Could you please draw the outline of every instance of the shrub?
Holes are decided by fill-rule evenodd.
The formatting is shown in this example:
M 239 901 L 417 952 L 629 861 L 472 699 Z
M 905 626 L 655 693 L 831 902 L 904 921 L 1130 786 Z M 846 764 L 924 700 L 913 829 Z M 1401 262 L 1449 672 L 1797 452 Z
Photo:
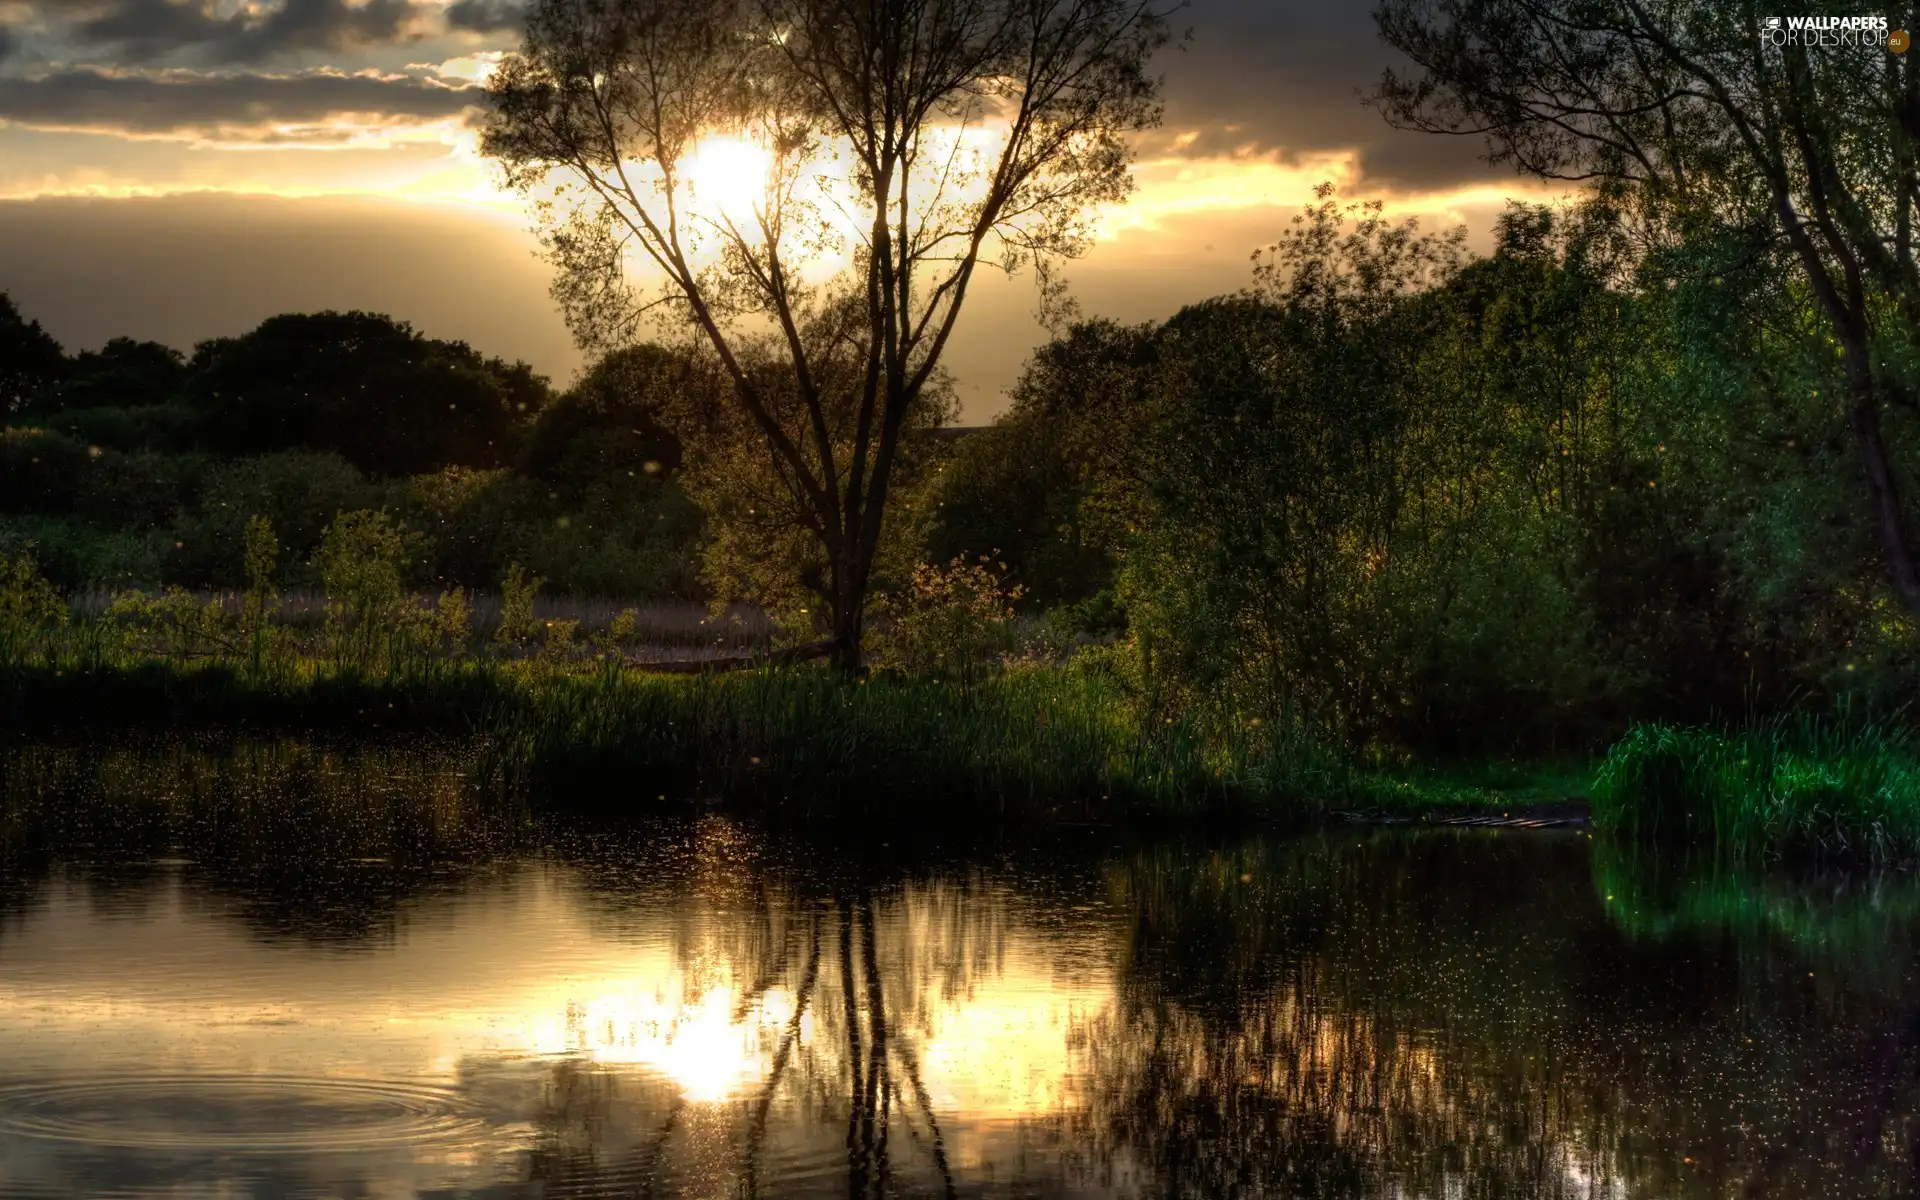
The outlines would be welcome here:
M 496 642 L 507 643 L 525 641 L 535 636 L 539 627 L 533 615 L 533 603 L 539 589 L 545 581 L 539 577 L 531 575 L 517 562 L 510 565 L 502 584 L 502 606 L 499 624 L 494 633 Z
M 132 635 L 138 648 L 147 653 L 182 660 L 217 653 L 228 646 L 224 633 L 224 607 L 218 598 L 205 599 L 176 585 L 156 595 L 133 589 L 117 596 L 105 614 L 108 624 L 117 630 Z
M 404 574 L 414 537 L 385 512 L 365 510 L 342 513 L 326 530 L 315 558 L 326 595 L 328 627 L 346 659 L 370 664 L 382 637 L 408 628 L 416 607 L 408 603 Z
M 972 564 L 958 557 L 943 567 L 925 563 L 915 571 L 906 597 L 878 601 L 875 648 L 883 662 L 912 674 L 950 678 L 968 686 L 989 670 L 1009 648 L 1009 627 L 1015 602 L 1025 593 L 1023 588 L 1008 585 L 1002 577 L 1005 567 L 984 556 Z
M 627 608 L 622 610 L 612 619 L 606 632 L 607 641 L 610 645 L 617 646 L 632 639 L 638 620 L 637 609 Z
M 67 621 L 68 607 L 58 591 L 39 572 L 36 560 L 29 551 L 10 558 L 0 554 L 0 661 L 13 662 L 44 630 Z
M 76 516 L 98 527 L 116 530 L 150 530 L 170 527 L 198 487 L 202 464 L 199 459 L 142 452 L 131 454 L 102 449 L 78 481 L 73 510 Z
M 158 584 L 163 577 L 163 567 L 172 538 L 163 531 L 133 532 L 104 531 L 70 518 L 42 517 L 0 518 L 0 553 L 20 553 L 32 544 L 42 572 L 58 586 L 72 591 L 93 587 L 115 589 Z
M 272 633 L 271 618 L 277 607 L 276 568 L 280 548 L 269 520 L 257 514 L 249 518 L 246 534 L 245 561 L 247 588 L 243 604 L 243 626 L 248 643 L 252 670 L 257 671 L 261 668 Z
M 242 578 L 246 526 L 251 516 L 260 515 L 272 525 L 293 569 L 283 584 L 309 587 L 319 582 L 313 563 L 324 531 L 339 513 L 381 507 L 387 499 L 385 489 L 368 483 L 350 464 L 332 454 L 286 453 L 223 462 L 205 472 L 193 510 L 176 524 L 173 575 L 182 582 L 207 585 L 229 585 Z
M 545 622 L 545 638 L 542 649 L 543 655 L 549 659 L 559 660 L 571 657 L 577 630 L 580 623 L 577 619 L 556 619 Z
M 434 611 L 434 631 L 441 644 L 441 648 L 449 657 L 458 658 L 465 656 L 472 640 L 472 617 L 468 594 L 463 590 L 456 589 L 441 592 Z
M 63 515 L 71 512 L 84 475 L 90 470 L 97 448 L 90 454 L 88 445 L 67 436 L 39 428 L 8 428 L 0 433 L 0 512 Z
M 135 407 L 106 407 L 60 410 L 35 419 L 39 424 L 88 444 L 124 452 L 149 451 L 165 453 L 185 451 L 195 444 L 199 421 L 194 411 L 184 405 L 170 403 Z

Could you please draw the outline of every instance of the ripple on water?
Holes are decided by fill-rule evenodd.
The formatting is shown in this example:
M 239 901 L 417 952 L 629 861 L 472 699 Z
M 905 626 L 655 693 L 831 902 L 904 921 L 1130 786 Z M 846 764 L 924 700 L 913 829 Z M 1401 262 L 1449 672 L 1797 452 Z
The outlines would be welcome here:
M 0 1085 L 0 1135 L 127 1149 L 192 1153 L 319 1154 L 387 1149 L 462 1140 L 480 1131 L 483 1123 L 465 1111 L 455 1092 L 430 1086 L 369 1079 L 258 1075 L 185 1074 L 181 1075 L 95 1076 L 68 1080 Z

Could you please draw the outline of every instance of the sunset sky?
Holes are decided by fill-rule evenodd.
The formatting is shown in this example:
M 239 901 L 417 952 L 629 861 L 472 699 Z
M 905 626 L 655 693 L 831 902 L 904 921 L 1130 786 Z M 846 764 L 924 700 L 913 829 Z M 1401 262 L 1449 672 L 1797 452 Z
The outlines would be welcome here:
M 581 362 L 553 306 L 524 214 L 476 150 L 477 82 L 518 39 L 519 9 L 503 0 L 0 0 L 0 287 L 74 351 L 121 333 L 187 347 L 203 337 L 239 333 L 274 312 L 336 307 L 392 312 L 433 336 L 463 338 L 485 352 L 526 359 L 564 385 Z M 1182 304 L 1245 285 L 1250 251 L 1274 237 L 1322 179 L 1438 225 L 1467 222 L 1480 244 L 1507 196 L 1546 196 L 1478 160 L 1478 144 L 1391 131 L 1358 97 L 1392 61 L 1362 1 L 1196 0 L 1178 19 L 1194 31 L 1190 45 L 1165 57 L 1167 124 L 1140 144 L 1137 196 L 1103 223 L 1099 246 L 1067 272 L 1084 311 L 1132 321 L 1168 316 Z M 970 421 L 987 418 L 1037 340 L 1031 280 L 1017 278 L 978 291 L 950 354 Z

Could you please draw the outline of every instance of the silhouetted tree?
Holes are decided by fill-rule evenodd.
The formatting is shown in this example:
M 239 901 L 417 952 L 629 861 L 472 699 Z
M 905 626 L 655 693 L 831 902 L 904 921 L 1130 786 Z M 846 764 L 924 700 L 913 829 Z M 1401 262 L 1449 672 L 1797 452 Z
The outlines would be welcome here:
M 1158 121 L 1158 84 L 1146 71 L 1168 31 L 1152 0 L 690 0 L 543 0 L 533 6 L 522 51 L 504 61 L 488 87 L 494 110 L 484 143 L 514 184 L 549 197 L 547 244 L 561 272 L 555 291 L 583 343 L 615 346 L 632 341 L 647 310 L 663 304 L 716 355 L 731 387 L 734 418 L 752 432 L 829 568 L 821 586 L 837 661 L 848 669 L 859 663 L 863 615 L 903 432 L 926 397 L 980 262 L 1045 266 L 1084 248 L 1090 208 L 1128 192 L 1129 135 Z M 765 147 L 770 163 L 759 194 L 707 199 L 688 186 L 687 161 L 714 134 L 738 134 Z M 665 281 L 656 301 L 641 300 L 627 282 L 628 261 L 643 261 Z M 839 259 L 850 267 L 821 280 L 822 265 Z
M 645 344 L 614 351 L 594 363 L 575 385 L 540 412 L 528 434 L 519 460 L 522 469 L 576 499 L 591 480 L 612 475 L 663 475 L 681 466 L 681 444 L 664 420 L 666 410 L 689 385 L 689 377 L 700 369 L 685 353 L 657 345 Z
M 71 361 L 59 386 L 43 392 L 38 407 L 62 410 L 109 407 L 132 408 L 165 403 L 176 398 L 188 376 L 186 358 L 177 350 L 156 342 L 117 337 L 107 342 L 99 351 L 81 352 Z
M 48 386 L 59 379 L 65 368 L 65 358 L 60 344 L 43 330 L 38 322 L 25 319 L 9 295 L 0 291 L 0 414 L 10 414 L 24 407 Z
M 545 384 L 524 365 L 485 359 L 464 343 L 426 339 L 406 324 L 378 314 L 325 312 L 276 316 L 242 337 L 203 343 L 195 352 L 186 400 L 204 416 L 204 440 L 214 449 L 234 454 L 257 454 L 298 448 L 335 451 L 365 471 L 382 475 L 416 474 L 449 465 L 497 466 L 510 458 L 515 427 L 545 401 Z

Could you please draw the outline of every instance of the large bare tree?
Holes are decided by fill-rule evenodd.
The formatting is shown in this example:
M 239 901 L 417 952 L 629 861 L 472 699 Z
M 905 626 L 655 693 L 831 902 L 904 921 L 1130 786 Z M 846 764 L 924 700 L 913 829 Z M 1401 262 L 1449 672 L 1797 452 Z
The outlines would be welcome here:
M 1908 613 L 1920 616 L 1920 578 L 1896 456 L 1888 452 L 1887 407 L 1916 408 L 1915 350 L 1920 347 L 1920 277 L 1912 228 L 1920 193 L 1920 64 L 1888 49 L 1889 31 L 1920 32 L 1920 6 L 1818 2 L 1766 7 L 1746 0 L 1384 0 L 1375 14 L 1384 38 L 1416 63 L 1417 72 L 1387 75 L 1376 99 L 1392 122 L 1415 129 L 1486 138 L 1492 157 L 1539 177 L 1598 184 L 1635 199 L 1669 228 L 1762 230 L 1802 277 L 1830 328 L 1845 375 L 1844 419 L 1861 465 L 1869 514 L 1893 592 Z M 1765 16 L 1788 10 L 1828 18 L 1819 37 Z M 1861 28 L 1863 15 L 1883 18 L 1884 28 Z
M 492 76 L 484 148 L 534 200 L 558 274 L 555 291 L 579 340 L 590 348 L 620 345 L 663 323 L 706 343 L 729 382 L 731 412 L 761 437 L 769 463 L 831 568 L 821 584 L 837 662 L 858 666 L 865 602 L 903 431 L 927 394 L 978 271 L 1034 267 L 1047 295 L 1050 265 L 1084 250 L 1096 211 L 1130 192 L 1130 135 L 1159 121 L 1159 81 L 1148 70 L 1170 31 L 1157 0 L 535 0 L 523 46 Z M 764 171 L 703 172 L 705 156 L 763 155 Z

